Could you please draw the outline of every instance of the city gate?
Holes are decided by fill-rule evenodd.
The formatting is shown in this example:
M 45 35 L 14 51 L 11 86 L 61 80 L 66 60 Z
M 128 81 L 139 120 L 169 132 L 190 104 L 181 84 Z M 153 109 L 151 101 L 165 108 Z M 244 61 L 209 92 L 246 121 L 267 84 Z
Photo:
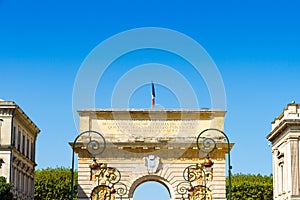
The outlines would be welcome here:
M 131 200 L 137 187 L 146 182 L 153 181 L 160 183 L 167 188 L 171 200 L 191 200 L 206 199 L 222 200 L 226 199 L 225 175 L 226 163 L 226 155 L 233 145 L 223 133 L 225 112 L 220 110 L 197 109 L 98 109 L 82 110 L 78 111 L 80 119 L 80 134 L 76 142 L 72 143 L 73 149 L 78 155 L 78 200 L 112 200 L 116 199 Z

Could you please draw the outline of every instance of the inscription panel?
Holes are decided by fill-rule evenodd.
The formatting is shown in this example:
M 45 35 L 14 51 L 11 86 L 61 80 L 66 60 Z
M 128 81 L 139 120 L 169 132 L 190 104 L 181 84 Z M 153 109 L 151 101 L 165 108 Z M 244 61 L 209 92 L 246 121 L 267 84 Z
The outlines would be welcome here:
M 129 120 L 93 120 L 92 125 L 93 130 L 99 130 L 103 134 L 107 136 L 111 135 L 134 136 L 152 137 L 161 135 L 162 136 L 170 137 L 171 136 L 177 136 L 179 133 L 183 136 L 195 136 L 202 130 L 211 126 L 211 121 L 189 120 Z

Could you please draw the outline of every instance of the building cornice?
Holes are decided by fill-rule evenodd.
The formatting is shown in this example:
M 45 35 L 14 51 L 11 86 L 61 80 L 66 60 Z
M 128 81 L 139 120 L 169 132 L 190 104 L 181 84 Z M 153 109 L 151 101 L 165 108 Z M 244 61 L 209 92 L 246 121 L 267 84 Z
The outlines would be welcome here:
M 172 119 L 176 120 L 187 119 L 211 119 L 215 117 L 224 117 L 227 111 L 220 110 L 198 109 L 83 109 L 78 111 L 80 117 L 86 116 L 93 117 L 99 119 L 137 119 L 149 119 L 153 120 L 166 119 L 172 120 Z
M 288 104 L 287 107 L 285 107 L 280 115 L 273 120 L 272 125 L 272 130 L 266 137 L 268 140 L 272 142 L 279 138 L 280 136 L 284 131 L 286 129 L 292 126 L 294 131 L 298 130 L 298 128 L 300 132 L 300 104 L 297 104 L 293 102 L 293 103 Z
M 29 125 L 30 129 L 37 135 L 40 133 L 40 129 L 37 126 L 26 114 L 15 102 L 11 101 L 0 101 L 0 115 L 8 115 L 12 116 L 14 115 L 18 116 L 21 121 L 24 122 Z
M 298 119 L 285 119 L 281 121 L 266 137 L 269 141 L 272 141 L 280 135 L 286 128 L 291 127 L 295 128 L 295 126 L 299 128 L 299 132 L 300 130 L 300 120 Z

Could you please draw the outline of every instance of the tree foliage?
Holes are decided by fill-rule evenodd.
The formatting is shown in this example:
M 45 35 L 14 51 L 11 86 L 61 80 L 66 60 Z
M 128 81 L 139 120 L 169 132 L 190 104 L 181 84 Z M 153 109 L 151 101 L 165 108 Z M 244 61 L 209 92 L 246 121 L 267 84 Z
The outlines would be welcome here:
M 65 200 L 70 198 L 71 182 L 71 173 L 70 169 L 61 167 L 57 168 L 50 168 L 38 170 L 35 171 L 35 188 L 34 199 L 37 200 Z M 77 198 L 77 186 L 78 186 L 77 182 L 78 176 L 77 172 L 75 172 L 74 177 L 74 182 L 75 198 Z
M 273 176 L 271 175 L 267 176 L 263 176 L 259 174 L 258 175 L 244 174 L 236 174 L 232 176 L 232 200 L 241 200 L 239 199 L 248 200 L 273 200 Z M 228 194 L 228 187 L 227 189 L 227 196 Z
M 11 192 L 12 184 L 10 183 L 5 182 L 7 181 L 5 177 L 1 176 L 0 177 L 0 194 L 1 200 L 13 200 L 14 198 L 13 199 L 13 194 Z

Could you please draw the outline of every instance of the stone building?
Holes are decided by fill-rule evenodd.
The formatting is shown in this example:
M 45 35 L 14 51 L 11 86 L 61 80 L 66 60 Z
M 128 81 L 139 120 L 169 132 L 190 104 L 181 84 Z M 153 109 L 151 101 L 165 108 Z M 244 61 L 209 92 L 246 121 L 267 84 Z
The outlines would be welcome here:
M 225 138 L 212 131 L 208 133 L 207 138 L 214 139 L 206 141 L 206 148 L 215 144 L 213 152 L 207 153 L 198 150 L 196 143 L 197 137 L 200 132 L 209 128 L 214 128 L 220 130 L 224 130 L 224 121 L 225 111 L 201 109 L 169 109 L 165 110 L 147 109 L 98 109 L 94 110 L 82 110 L 78 111 L 80 118 L 80 132 L 82 136 L 78 137 L 78 142 L 70 143 L 78 155 L 78 200 L 95 199 L 112 199 L 111 194 L 117 199 L 132 200 L 136 189 L 143 183 L 150 181 L 158 182 L 166 188 L 172 200 L 187 199 L 194 195 L 206 195 L 206 200 L 226 200 L 225 182 L 226 154 L 233 144 L 226 143 Z M 103 141 L 104 138 L 106 142 L 101 145 L 107 144 L 99 153 L 97 143 Z M 96 133 L 101 133 L 103 138 L 99 137 Z M 195 181 L 191 176 L 195 174 Z M 119 194 L 120 188 L 124 190 Z M 107 187 L 107 184 L 115 188 Z M 121 179 L 115 178 L 119 175 Z M 187 181 L 192 182 L 190 186 Z
M 9 182 L 13 183 L 13 187 L 12 191 L 15 197 L 19 200 L 34 200 L 34 172 L 36 164 L 35 162 L 36 140 L 40 130 L 31 120 L 18 105 L 11 101 L 6 101 L 0 100 L 0 162 L 1 160 L 0 169 L 0 176 L 6 177 Z
M 272 123 L 272 130 L 267 138 L 272 144 L 272 152 L 273 174 L 273 187 L 274 199 L 279 200 L 300 200 L 300 193 L 299 154 L 300 122 L 300 104 L 291 103 L 287 105 L 287 106 L 283 111 Z

